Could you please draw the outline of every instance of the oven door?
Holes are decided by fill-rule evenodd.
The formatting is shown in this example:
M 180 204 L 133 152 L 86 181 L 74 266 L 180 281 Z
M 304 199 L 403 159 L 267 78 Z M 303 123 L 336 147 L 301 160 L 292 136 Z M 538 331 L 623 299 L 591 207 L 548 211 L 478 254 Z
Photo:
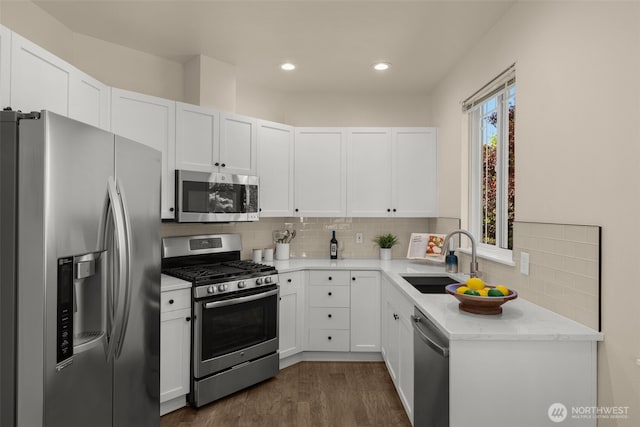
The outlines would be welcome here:
M 277 286 L 270 286 L 232 295 L 224 295 L 217 298 L 210 298 L 196 301 L 194 308 L 195 313 L 193 353 L 194 378 L 200 378 L 236 366 L 278 351 L 278 312 L 279 290 Z
M 176 205 L 178 209 L 176 220 L 180 222 L 217 222 L 240 221 L 255 221 L 259 219 L 258 210 L 258 177 L 254 176 L 217 173 L 210 173 L 176 170 Z

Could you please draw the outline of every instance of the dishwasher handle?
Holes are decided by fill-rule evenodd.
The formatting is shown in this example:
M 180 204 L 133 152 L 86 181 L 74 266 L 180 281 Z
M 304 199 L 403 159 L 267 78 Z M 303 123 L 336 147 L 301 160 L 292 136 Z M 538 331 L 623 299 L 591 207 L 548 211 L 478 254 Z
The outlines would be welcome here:
M 413 321 L 413 327 L 415 332 L 417 332 L 424 342 L 429 345 L 432 349 L 439 353 L 444 358 L 449 358 L 449 348 L 442 346 L 436 342 L 429 336 L 424 332 L 420 325 L 422 317 L 413 315 L 410 316 Z

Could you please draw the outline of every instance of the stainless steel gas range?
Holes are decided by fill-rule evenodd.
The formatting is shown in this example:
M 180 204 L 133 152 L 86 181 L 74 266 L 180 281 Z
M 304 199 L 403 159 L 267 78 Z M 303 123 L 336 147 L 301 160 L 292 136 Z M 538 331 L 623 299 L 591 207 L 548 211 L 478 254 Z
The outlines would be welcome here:
M 162 273 L 192 282 L 192 308 L 193 314 L 191 360 L 192 385 L 189 400 L 192 406 L 199 407 L 276 375 L 279 370 L 278 312 L 279 301 L 278 275 L 275 267 L 241 260 L 241 239 L 239 234 L 220 234 L 163 238 Z

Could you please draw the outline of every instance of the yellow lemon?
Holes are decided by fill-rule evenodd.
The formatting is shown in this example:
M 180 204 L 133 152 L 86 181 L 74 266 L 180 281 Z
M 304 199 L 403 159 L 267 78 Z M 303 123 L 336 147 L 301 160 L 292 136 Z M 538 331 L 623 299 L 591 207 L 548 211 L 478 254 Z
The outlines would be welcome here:
M 497 289 L 502 292 L 504 296 L 510 295 L 509 294 L 510 292 L 508 288 L 502 285 L 497 285 L 496 288 Z
M 457 293 L 463 294 L 470 289 L 466 286 L 459 286 L 456 290 Z
M 478 293 L 482 296 L 488 296 L 489 288 L 485 287 L 485 288 L 478 290 Z
M 466 282 L 466 286 L 470 289 L 475 290 L 479 290 L 484 288 L 485 284 L 483 280 L 479 278 L 475 277 L 471 277 L 473 278 L 469 278 Z

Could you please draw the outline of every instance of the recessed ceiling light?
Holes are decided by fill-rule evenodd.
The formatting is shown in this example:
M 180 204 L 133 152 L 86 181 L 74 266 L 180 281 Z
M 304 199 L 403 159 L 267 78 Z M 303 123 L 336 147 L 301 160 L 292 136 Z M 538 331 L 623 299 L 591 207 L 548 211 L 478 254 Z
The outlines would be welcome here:
M 282 70 L 289 71 L 295 70 L 296 67 L 295 64 L 286 62 L 288 63 L 284 63 L 280 66 Z
M 389 69 L 391 65 L 390 63 L 384 62 L 378 62 L 373 65 L 374 70 L 379 71 L 384 71 Z

